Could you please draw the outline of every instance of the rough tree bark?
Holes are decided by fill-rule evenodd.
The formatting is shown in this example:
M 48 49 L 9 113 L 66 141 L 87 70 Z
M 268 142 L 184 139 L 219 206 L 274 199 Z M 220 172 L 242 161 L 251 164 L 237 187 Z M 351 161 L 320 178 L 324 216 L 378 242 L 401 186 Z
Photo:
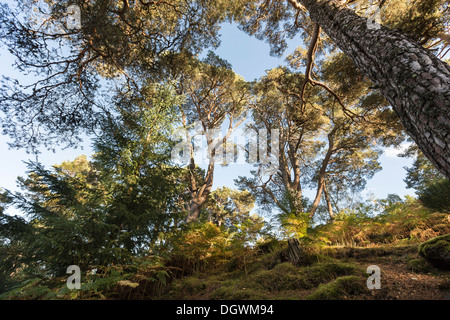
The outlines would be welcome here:
M 206 138 L 208 147 L 209 161 L 204 183 L 200 186 L 198 184 L 193 173 L 195 169 L 194 155 L 192 145 L 190 150 L 191 154 L 190 162 L 191 178 L 191 185 L 193 192 L 189 211 L 186 219 L 186 223 L 196 222 L 198 219 L 202 208 L 205 204 L 211 192 L 213 185 L 213 180 L 215 167 L 215 163 L 217 160 L 216 155 L 223 152 L 221 148 L 228 139 L 233 131 L 240 123 L 237 124 L 235 128 L 232 128 L 232 119 L 227 133 L 224 138 L 217 141 L 215 141 L 211 132 L 205 129 Z M 191 141 L 189 137 L 187 141 Z
M 311 19 L 319 25 L 344 53 L 346 53 L 383 94 L 399 117 L 407 133 L 430 160 L 446 177 L 450 179 L 450 66 L 436 57 L 429 51 L 397 31 L 388 29 L 382 26 L 378 28 L 369 28 L 368 19 L 359 16 L 351 10 L 347 8 L 338 0 L 288 0 L 295 7 L 301 3 L 309 12 Z
M 193 190 L 193 194 L 190 207 L 190 210 L 186 219 L 186 223 L 189 223 L 197 221 L 199 217 L 201 209 L 205 204 L 212 189 L 215 164 L 215 154 L 216 150 L 214 148 L 210 153 L 210 158 L 208 167 L 205 179 L 205 182 L 201 186 L 197 186 L 197 183 L 191 185 L 196 188 Z M 192 173 L 195 168 L 194 160 L 191 157 L 191 167 Z M 211 143 L 210 139 L 208 143 Z
M 303 255 L 303 251 L 298 240 L 294 238 L 290 239 L 288 239 L 288 250 L 289 260 L 294 264 L 301 262 Z

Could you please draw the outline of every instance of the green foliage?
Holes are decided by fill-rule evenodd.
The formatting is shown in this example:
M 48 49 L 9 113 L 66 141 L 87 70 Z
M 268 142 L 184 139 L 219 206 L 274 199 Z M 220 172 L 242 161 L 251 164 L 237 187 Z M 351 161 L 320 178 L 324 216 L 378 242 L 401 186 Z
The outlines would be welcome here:
M 255 102 L 252 115 L 254 122 L 248 130 L 279 129 L 279 166 L 276 174 L 264 175 L 264 165 L 259 163 L 258 170 L 251 171 L 252 177 L 240 177 L 235 181 L 241 190 L 247 189 L 254 195 L 261 210 L 272 212 L 275 208 L 279 213 L 278 219 L 285 227 L 298 223 L 303 225 L 288 231 L 292 235 L 296 233 L 301 236 L 307 232 L 304 223 L 312 224 L 303 213 L 308 211 L 309 215 L 314 216 L 326 187 L 327 209 L 330 216 L 341 207 L 346 205 L 345 200 L 353 193 L 362 191 L 368 179 L 381 169 L 378 159 L 381 153 L 378 147 L 398 144 L 403 140 L 402 129 L 382 98 L 370 90 L 368 81 L 362 81 L 352 62 L 342 54 L 335 54 L 319 66 L 318 79 L 336 87 L 333 92 L 337 93 L 345 103 L 347 109 L 338 106 L 329 91 L 318 85 L 305 86 L 305 76 L 300 72 L 284 67 L 278 67 L 268 71 L 259 81 L 254 83 Z M 301 191 L 306 186 L 317 190 L 315 200 L 310 204 Z M 342 83 L 342 79 L 349 80 L 349 84 Z
M 251 193 L 246 190 L 240 191 L 231 189 L 227 187 L 221 187 L 211 192 L 208 200 L 205 204 L 205 210 L 208 215 L 207 219 L 217 225 L 220 226 L 224 225 L 228 228 L 233 228 L 233 226 L 250 218 L 250 213 L 254 206 L 255 199 Z
M 296 214 L 291 213 L 287 214 L 281 214 L 279 217 L 281 227 L 285 234 L 287 238 L 295 238 L 300 239 L 307 236 L 308 232 L 308 227 L 309 229 L 311 219 L 308 213 L 302 213 Z
M 406 185 L 416 189 L 421 203 L 408 197 L 405 201 L 394 195 L 382 200 L 353 202 L 353 193 L 361 191 L 368 180 L 379 170 L 380 146 L 398 145 L 403 139 L 403 129 L 388 103 L 348 58 L 322 32 L 312 51 L 300 47 L 287 59 L 289 66 L 270 69 L 265 76 L 251 84 L 235 73 L 230 64 L 210 51 L 202 61 L 196 55 L 206 47 L 217 48 L 219 24 L 227 20 L 239 21 L 241 30 L 271 43 L 271 54 L 280 55 L 286 47 L 286 39 L 300 34 L 305 43 L 311 39 L 313 23 L 303 9 L 293 10 L 292 2 L 274 1 L 117 1 L 107 0 L 78 2 L 83 16 L 83 30 L 69 30 L 64 23 L 70 1 L 18 1 L 17 12 L 5 5 L 0 5 L 1 41 L 15 57 L 18 70 L 36 75 L 39 79 L 29 87 L 5 76 L 0 98 L 3 132 L 13 138 L 13 146 L 34 149 L 41 144 L 50 149 L 56 144 L 76 145 L 80 132 L 101 133 L 95 139 L 93 160 L 81 156 L 46 169 L 40 163 L 28 162 L 28 177 L 18 179 L 23 192 L 0 192 L 0 292 L 8 291 L 2 298 L 37 299 L 80 299 L 143 298 L 161 295 L 176 276 L 190 275 L 173 287 L 196 294 L 215 289 L 211 297 L 229 299 L 264 299 L 283 291 L 309 290 L 321 285 L 309 298 L 325 300 L 362 293 L 358 267 L 306 253 L 300 268 L 287 262 L 286 245 L 275 238 L 268 241 L 268 229 L 264 219 L 251 213 L 256 201 L 262 209 L 275 214 L 285 238 L 302 238 L 301 244 L 309 249 L 316 244 L 372 245 L 415 243 L 449 232 L 448 214 L 428 210 L 450 211 L 450 185 L 417 149 L 413 166 L 407 169 Z M 278 172 L 266 176 L 261 162 L 250 178 L 242 177 L 237 181 L 240 191 L 223 188 L 213 190 L 214 160 L 205 171 L 195 165 L 192 149 L 188 168 L 175 167 L 171 161 L 174 126 L 181 124 L 186 130 L 198 122 L 211 144 L 211 132 L 228 124 L 228 133 L 245 119 L 248 110 L 252 111 L 253 124 L 248 129 L 280 129 L 279 160 Z M 449 24 L 448 0 L 414 0 L 408 1 L 380 1 L 385 26 L 398 29 L 429 49 L 444 49 L 448 44 L 445 27 Z M 419 254 L 433 261 L 449 258 L 447 236 L 420 245 Z M 64 285 L 63 276 L 68 265 L 81 266 L 84 280 L 81 291 L 70 291 Z M 348 1 L 350 8 L 363 15 L 369 4 L 368 0 Z M 312 219 L 316 210 L 329 213 L 331 222 L 317 226 L 321 220 Z M 302 194 L 305 186 L 317 189 L 316 199 L 312 203 Z M 222 271 L 222 275 L 209 282 L 193 275 Z M 24 213 L 23 217 L 7 215 L 4 209 L 13 205 Z M 101 77 L 117 89 L 99 91 Z M 425 270 L 421 260 L 410 260 L 412 270 Z M 46 13 L 44 24 L 29 12 L 33 5 L 35 14 Z M 218 156 L 223 150 L 223 140 L 212 151 Z M 299 70 L 308 65 L 313 69 L 306 75 Z M 323 191 L 327 207 L 319 208 Z M 188 145 L 193 140 L 188 129 Z M 413 154 L 414 146 L 406 153 Z
M 434 184 L 445 179 L 442 174 L 432 165 L 431 161 L 428 160 L 420 150 L 417 145 L 412 144 L 399 156 L 404 157 L 414 157 L 414 161 L 412 167 L 404 167 L 407 172 L 406 177 L 404 180 L 408 188 L 414 188 L 418 194 L 419 194 Z
M 25 281 L 19 286 L 7 292 L 0 295 L 0 300 L 16 299 L 25 300 L 48 299 L 54 299 L 57 295 L 43 283 L 42 283 L 41 279 L 37 278 L 33 278 Z
M 11 267 L 16 268 L 22 264 L 27 265 L 27 270 L 31 272 L 46 273 L 53 275 L 63 275 L 69 265 L 76 264 L 85 270 L 89 264 L 105 264 L 115 261 L 119 261 L 129 255 L 118 243 L 114 243 L 112 236 L 116 228 L 111 222 L 103 209 L 108 197 L 102 185 L 99 181 L 99 172 L 89 165 L 86 157 L 80 157 L 71 163 L 66 162 L 59 166 L 55 166 L 53 171 L 44 169 L 41 165 L 34 163 L 29 163 L 30 172 L 28 179 L 19 179 L 26 194 L 16 193 L 13 197 L 14 204 L 28 214 L 29 220 L 17 217 L 4 216 L 1 228 L 8 231 L 7 236 L 11 243 L 10 252 L 20 252 L 20 257 Z
M 220 268 L 225 268 L 231 270 L 242 270 L 247 273 L 253 262 L 257 251 L 252 248 L 266 236 L 263 229 L 264 224 L 262 219 L 256 216 L 251 216 L 245 215 L 232 219 L 232 224 L 218 226 L 211 222 L 199 222 L 188 226 L 182 231 L 171 239 L 170 258 L 168 264 L 179 269 L 181 275 L 189 275 L 207 270 L 214 270 Z
M 381 213 L 375 216 L 368 216 L 365 212 L 343 213 L 338 214 L 333 222 L 323 225 L 317 226 L 314 230 L 312 237 L 317 241 L 322 243 L 355 246 L 367 246 L 381 244 L 410 243 L 416 243 L 424 241 L 434 237 L 438 235 L 448 233 L 450 229 L 448 222 L 448 215 L 444 213 L 434 212 L 424 206 L 417 200 L 413 198 L 406 198 L 406 201 L 392 202 L 396 198 L 391 195 L 390 199 L 380 200 L 375 206 Z
M 213 268 L 223 263 L 224 259 L 228 257 L 229 253 L 228 248 L 231 240 L 227 231 L 209 222 L 205 223 L 200 223 L 192 225 L 183 232 L 173 239 L 173 247 L 171 254 L 174 256 L 171 265 L 181 269 L 188 274 L 205 269 L 206 267 Z
M 448 22 L 448 2 L 445 0 L 413 0 L 408 3 L 400 0 L 385 2 L 382 12 L 383 20 L 383 25 L 399 30 L 421 44 L 433 44 L 432 38 L 439 38 L 445 31 L 445 27 Z
M 120 265 L 101 266 L 82 274 L 82 280 L 81 289 L 68 289 L 65 282 L 66 278 L 57 278 L 45 279 L 35 278 L 27 280 L 22 283 L 16 288 L 7 292 L 0 296 L 1 299 L 23 299 L 27 300 L 36 299 L 42 299 L 46 300 L 51 299 L 81 299 L 85 300 L 94 299 L 140 299 L 161 294 L 170 283 L 172 276 L 172 269 L 165 267 L 161 258 L 154 256 L 149 256 L 137 259 L 133 259 L 130 264 Z
M 423 202 L 424 205 L 432 209 L 450 213 L 450 180 L 446 179 L 443 179 L 432 184 L 427 187 L 420 192 L 419 193 L 419 200 Z
M 218 46 L 218 24 L 226 19 L 226 5 L 221 1 L 173 1 L 169 4 L 137 1 L 124 5 L 121 1 L 107 0 L 78 2 L 82 18 L 82 30 L 73 30 L 66 23 L 67 7 L 75 2 L 70 0 L 56 1 L 41 1 L 28 0 L 16 2 L 17 7 L 2 5 L 0 15 L 2 27 L 0 34 L 3 43 L 17 59 L 18 69 L 26 74 L 32 73 L 38 77 L 30 87 L 14 79 L 4 79 L 0 103 L 8 124 L 3 130 L 10 135 L 16 147 L 27 147 L 32 149 L 41 144 L 52 149 L 55 143 L 72 146 L 79 142 L 79 132 L 91 133 L 98 124 L 98 118 L 111 111 L 110 104 L 110 89 L 122 82 L 126 76 L 132 85 L 139 87 L 142 79 L 151 78 L 161 67 L 159 58 L 168 51 L 188 50 L 196 53 L 207 47 L 212 48 Z M 100 78 L 109 80 L 109 87 L 100 89 Z M 56 50 L 60 45 L 65 50 Z
M 26 214 L 26 219 L 0 213 L 0 228 L 6 243 L 2 247 L 7 257 L 1 265 L 2 272 L 20 271 L 31 276 L 35 274 L 53 276 L 63 275 L 69 265 L 77 265 L 83 270 L 88 270 L 92 265 L 104 266 L 117 263 L 128 263 L 132 257 L 148 254 L 150 250 L 156 251 L 160 249 L 157 243 L 163 233 L 170 234 L 171 230 L 185 216 L 180 208 L 178 196 L 185 189 L 182 180 L 183 170 L 170 165 L 169 151 L 173 143 L 170 138 L 175 109 L 182 99 L 174 93 L 172 85 L 148 85 L 146 96 L 132 96 L 130 92 L 120 96 L 116 116 L 104 119 L 103 134 L 96 139 L 94 159 L 90 161 L 83 155 L 72 161 L 67 161 L 48 170 L 38 163 L 29 162 L 28 178 L 18 178 L 24 192 L 8 193 L 11 203 Z
M 404 180 L 408 188 L 414 188 L 419 199 L 426 206 L 432 209 L 438 210 L 446 212 L 450 211 L 450 181 L 443 176 L 424 155 L 415 144 L 411 144 L 404 153 L 401 154 L 402 157 L 415 157 L 412 167 L 405 167 L 407 174 Z

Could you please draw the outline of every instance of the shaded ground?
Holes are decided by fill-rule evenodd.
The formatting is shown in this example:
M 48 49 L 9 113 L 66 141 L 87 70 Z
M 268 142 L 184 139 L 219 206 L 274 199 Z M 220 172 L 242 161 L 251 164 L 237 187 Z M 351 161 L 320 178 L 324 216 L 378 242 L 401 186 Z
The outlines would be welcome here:
M 372 291 L 370 296 L 372 299 L 395 300 L 450 300 L 450 277 L 448 273 L 441 271 L 437 271 L 425 273 L 420 273 L 412 271 L 410 265 L 401 261 L 393 263 L 392 261 L 383 261 L 383 259 L 370 260 L 368 259 L 366 264 L 376 264 L 380 267 L 381 273 L 381 289 Z
M 175 280 L 167 291 L 156 299 L 185 299 L 189 300 L 220 299 L 244 300 L 249 299 L 295 299 L 302 300 L 306 299 L 381 300 L 450 300 L 450 271 L 440 270 L 431 265 L 417 254 L 417 246 L 407 246 L 403 247 L 388 247 L 358 248 L 330 247 L 315 255 L 309 256 L 310 260 L 307 265 L 299 265 L 295 266 L 288 262 L 283 262 L 281 253 L 270 253 L 255 259 L 251 264 L 246 267 L 247 272 L 240 269 L 228 271 L 220 270 L 208 273 L 198 273 L 190 276 Z M 366 270 L 369 265 L 377 265 L 381 272 L 381 289 L 367 290 L 366 282 L 369 275 Z M 263 266 L 271 264 L 271 259 L 280 259 L 268 269 Z

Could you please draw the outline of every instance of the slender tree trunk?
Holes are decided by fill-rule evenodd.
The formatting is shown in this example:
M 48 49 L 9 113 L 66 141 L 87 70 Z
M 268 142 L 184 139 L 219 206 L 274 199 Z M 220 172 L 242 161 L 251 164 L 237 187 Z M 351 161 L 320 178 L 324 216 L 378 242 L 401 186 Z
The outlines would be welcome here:
M 323 179 L 319 178 L 318 186 L 316 191 L 316 195 L 310 210 L 309 213 L 310 218 L 312 218 L 317 210 L 320 203 L 321 198 L 323 190 L 323 184 L 324 186 Z
M 291 158 L 292 165 L 293 169 L 294 177 L 291 188 L 292 190 L 293 202 L 295 210 L 297 214 L 302 213 L 304 209 L 303 207 L 302 194 L 301 182 L 300 181 L 301 176 L 300 163 L 298 157 L 297 157 L 295 152 L 291 152 L 290 158 Z M 291 147 L 290 145 L 290 149 L 292 150 Z
M 325 198 L 327 205 L 328 212 L 330 217 L 330 220 L 334 220 L 334 215 L 332 206 L 329 195 L 326 185 L 325 183 L 323 189 L 323 190 Z
M 318 179 L 316 195 L 310 210 L 309 213 L 310 218 L 313 217 L 320 203 L 321 198 L 325 183 L 326 170 L 334 150 L 334 135 L 338 128 L 339 127 L 335 127 L 328 135 L 328 149 L 326 154 L 324 158 L 318 175 Z
M 397 31 L 388 29 L 382 26 L 378 29 L 369 27 L 368 19 L 360 17 L 337 0 L 298 0 L 308 10 L 311 18 L 314 22 L 318 23 L 339 48 L 347 54 L 364 73 L 381 91 L 384 96 L 389 102 L 401 120 L 407 133 L 417 144 L 422 151 L 444 175 L 450 178 L 450 66 L 436 57 L 429 51 Z M 289 0 L 293 5 L 296 1 Z

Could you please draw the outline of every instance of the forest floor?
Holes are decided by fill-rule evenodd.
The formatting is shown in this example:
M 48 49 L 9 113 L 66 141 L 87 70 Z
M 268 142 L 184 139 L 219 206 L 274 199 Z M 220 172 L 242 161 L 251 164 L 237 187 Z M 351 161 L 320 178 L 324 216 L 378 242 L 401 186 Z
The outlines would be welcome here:
M 27 299 L 148 300 L 450 300 L 450 272 L 448 260 L 450 249 L 450 217 L 447 213 L 431 212 L 416 203 L 403 205 L 386 215 L 375 218 L 347 219 L 327 224 L 311 233 L 311 237 L 301 238 L 293 248 L 293 238 L 289 241 L 272 238 L 257 243 L 254 247 L 222 245 L 225 234 L 217 227 L 209 225 L 192 230 L 187 241 L 179 241 L 178 251 L 172 251 L 163 258 L 156 255 L 137 258 L 131 264 L 104 266 L 97 272 L 84 274 L 80 291 L 67 289 L 67 277 L 48 278 L 44 277 L 27 279 L 12 290 L 0 295 L 0 299 Z M 377 274 L 368 273 L 369 266 L 376 266 L 379 271 L 379 288 L 369 288 Z M 430 252 L 439 252 L 440 266 L 429 263 Z
M 320 253 L 308 256 L 306 265 L 294 265 L 283 260 L 283 250 L 263 254 L 253 257 L 245 268 L 229 268 L 206 272 L 200 272 L 174 280 L 166 291 L 155 299 L 184 299 L 188 300 L 225 299 L 237 300 L 246 299 L 294 299 L 302 300 L 306 299 L 373 300 L 450 300 L 450 272 L 436 268 L 419 256 L 415 245 L 393 247 L 389 246 L 381 246 L 368 248 L 346 247 L 329 247 L 322 249 Z M 366 273 L 367 267 L 375 264 L 380 270 L 380 289 L 367 289 L 367 280 L 370 274 Z
M 450 300 L 450 272 L 446 272 L 438 269 L 430 270 L 415 270 L 407 259 L 407 255 L 403 256 L 389 257 L 365 258 L 356 262 L 363 266 L 368 265 L 377 265 L 381 271 L 381 290 L 372 290 L 370 297 L 374 299 L 403 300 Z

